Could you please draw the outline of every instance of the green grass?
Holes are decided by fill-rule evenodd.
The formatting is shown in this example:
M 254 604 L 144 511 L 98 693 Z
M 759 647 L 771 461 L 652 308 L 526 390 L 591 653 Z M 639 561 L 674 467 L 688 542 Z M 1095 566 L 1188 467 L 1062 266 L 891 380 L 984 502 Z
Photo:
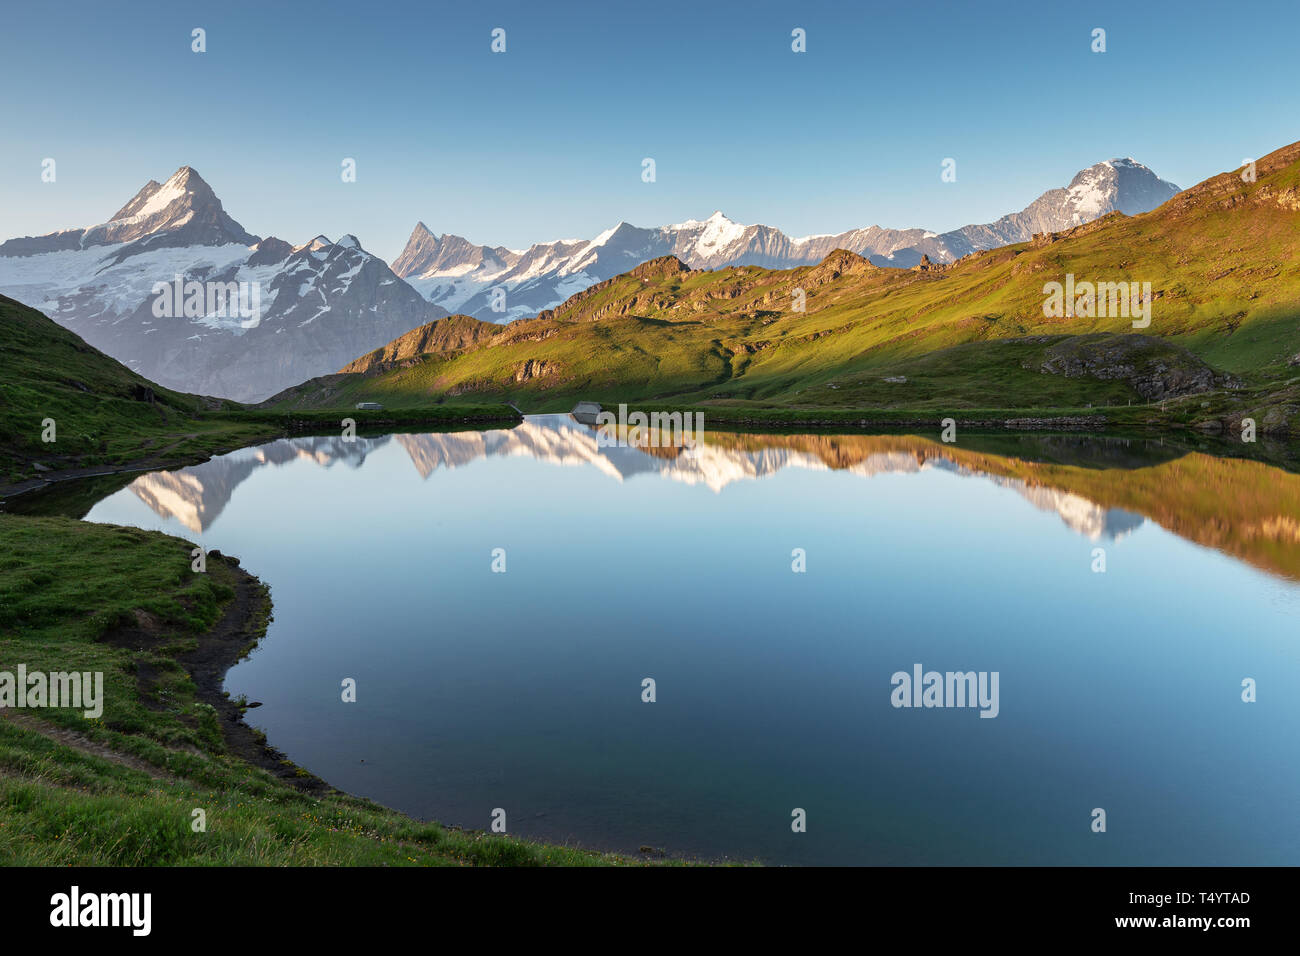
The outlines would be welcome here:
M 118 461 L 180 442 L 191 447 L 201 446 L 212 430 L 196 421 L 203 400 L 160 388 L 94 349 L 41 314 L 0 295 L 0 484 L 31 477 L 30 459 L 49 461 L 54 468 L 65 465 L 87 467 Z M 53 420 L 54 442 L 44 442 L 46 420 Z
M 222 416 L 228 422 L 272 425 L 287 432 L 337 433 L 345 418 L 354 421 L 358 430 L 389 430 L 403 426 L 421 426 L 435 430 L 441 426 L 452 426 L 464 423 L 480 423 L 515 424 L 519 419 L 519 415 L 505 404 L 475 404 L 411 405 L 374 410 L 358 410 L 347 406 L 339 410 L 299 409 L 270 409 L 252 408 L 226 413 Z
M 212 788 L 183 779 L 165 780 L 58 743 L 5 719 L 0 724 L 0 864 L 47 866 L 305 866 L 328 865 L 367 866 L 491 866 L 620 865 L 632 862 L 616 856 L 421 823 L 365 801 L 340 795 L 315 798 L 228 770 L 224 784 Z M 206 832 L 195 832 L 191 827 L 195 808 L 206 812 Z
M 959 409 L 1034 408 L 1081 409 L 1091 405 L 1123 405 L 1144 400 L 1126 381 L 1047 374 L 1038 370 L 1050 345 L 1063 340 L 1065 336 L 1046 339 L 1022 339 L 966 344 L 886 363 L 864 372 L 809 381 L 789 394 L 789 404 L 819 407 L 852 406 L 860 408 L 952 411 Z M 887 381 L 901 377 L 907 381 Z
M 196 647 L 234 592 L 235 572 L 220 561 L 209 562 L 206 575 L 190 570 L 190 544 L 162 534 L 59 518 L 0 517 L 0 657 L 7 671 L 24 662 L 30 671 L 98 671 L 104 673 L 105 701 L 102 717 L 88 720 L 80 711 L 47 708 L 0 712 L 0 865 L 623 865 L 642 861 L 420 822 L 361 799 L 335 793 L 312 796 L 230 753 L 212 709 L 178 659 Z M 190 829 L 195 807 L 206 811 L 206 833 Z
M 170 744 L 198 745 L 191 723 L 182 718 L 193 699 L 191 683 L 170 660 L 174 653 L 193 647 L 196 635 L 216 621 L 218 610 L 234 593 L 219 573 L 204 575 L 191 572 L 185 543 L 136 529 L 89 525 L 71 519 L 49 518 L 35 520 L 0 514 L 0 661 L 26 663 L 30 670 L 61 671 L 73 660 L 78 670 L 101 671 L 105 674 L 105 709 L 97 727 L 129 733 L 150 726 L 155 737 Z M 137 657 L 102 640 L 108 632 L 146 622 L 168 634 L 168 642 Z M 165 719 L 149 710 L 135 692 L 135 672 L 142 663 L 163 673 L 159 693 L 178 702 L 174 720 Z M 49 719 L 79 727 L 85 720 L 69 711 L 49 710 Z

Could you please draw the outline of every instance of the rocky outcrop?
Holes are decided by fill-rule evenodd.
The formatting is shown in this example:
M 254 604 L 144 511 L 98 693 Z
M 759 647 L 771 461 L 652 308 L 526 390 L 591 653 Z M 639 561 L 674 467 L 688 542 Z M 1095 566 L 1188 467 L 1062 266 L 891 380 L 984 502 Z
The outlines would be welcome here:
M 881 268 L 876 266 L 858 254 L 844 249 L 835 249 L 818 264 L 809 268 L 807 272 L 796 280 L 797 285 L 815 287 L 833 282 L 845 276 L 861 275 L 877 271 Z
M 573 295 L 557 307 L 539 312 L 535 318 L 540 321 L 558 318 L 566 320 L 592 321 L 610 316 L 633 314 L 643 304 L 638 296 L 626 297 L 594 309 L 589 309 L 589 303 L 616 283 L 623 282 L 630 277 L 648 283 L 690 274 L 691 270 L 676 256 L 669 255 L 659 257 L 642 263 L 626 273 L 618 275 L 592 285 Z
M 639 265 L 631 270 L 631 275 L 637 278 L 667 278 L 692 271 L 681 260 L 674 255 L 669 255 L 650 260 Z
M 293 253 L 293 246 L 288 242 L 275 237 L 267 237 L 255 245 L 253 255 L 246 261 L 246 265 L 252 268 L 265 265 L 274 265 L 284 261 Z
M 1195 210 L 1203 210 L 1211 208 L 1228 209 L 1250 202 L 1280 205 L 1288 209 L 1296 209 L 1297 197 L 1294 189 L 1275 188 L 1270 184 L 1259 184 L 1243 179 L 1244 168 L 1235 171 L 1222 173 L 1180 193 L 1170 204 L 1170 208 L 1185 214 Z M 1278 172 L 1300 160 L 1300 141 L 1269 153 L 1255 162 L 1254 177 L 1256 181 Z
M 1167 342 L 1136 333 L 1128 334 L 1097 333 L 1069 337 L 1052 345 L 1047 349 L 1039 371 L 1071 377 L 1087 376 L 1103 380 L 1124 380 L 1147 401 L 1156 401 L 1204 392 L 1218 388 L 1231 388 L 1239 384 L 1235 378 L 1217 371 L 1186 350 Z
M 413 361 L 426 354 L 461 350 L 480 344 L 503 331 L 503 326 L 462 315 L 454 315 L 423 325 L 339 369 L 344 373 L 364 373 L 380 371 Z
M 528 359 L 516 368 L 514 376 L 514 383 L 521 384 L 536 379 L 556 375 L 559 371 L 559 363 L 536 359 Z

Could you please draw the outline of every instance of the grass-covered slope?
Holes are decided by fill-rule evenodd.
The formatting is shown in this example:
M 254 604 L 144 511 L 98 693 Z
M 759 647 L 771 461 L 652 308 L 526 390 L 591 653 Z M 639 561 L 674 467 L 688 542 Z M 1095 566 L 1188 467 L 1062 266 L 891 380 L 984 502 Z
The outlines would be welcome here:
M 1300 353 L 1300 143 L 1257 161 L 1257 182 L 1245 182 L 1238 171 L 1215 176 L 1144 216 L 1116 214 L 1038 241 L 975 254 L 950 266 L 918 271 L 880 268 L 841 250 L 817 265 L 777 271 L 752 266 L 693 272 L 669 256 L 579 293 L 556 309 L 455 345 L 422 352 L 394 345 L 397 362 L 370 357 L 292 397 L 299 406 L 327 407 L 362 400 L 416 406 L 465 395 L 514 401 L 528 411 L 564 408 L 579 397 L 603 401 L 751 402 L 787 406 L 971 407 L 1034 408 L 1136 403 L 1150 400 L 1134 382 L 1113 374 L 1072 374 L 1037 360 L 1043 336 L 1138 335 L 1158 340 L 1180 364 L 1209 364 L 1222 384 L 1228 374 L 1248 386 L 1280 387 L 1300 377 L 1291 360 Z M 1130 317 L 1045 317 L 1044 286 L 1071 273 L 1077 281 L 1151 283 L 1151 326 L 1135 331 Z M 892 389 L 883 379 L 906 377 L 909 385 Z M 805 311 L 794 309 L 802 289 Z
M 102 465 L 181 445 L 197 451 L 212 428 L 200 420 L 200 412 L 234 405 L 161 388 L 92 347 L 39 312 L 0 295 L 0 485 L 21 480 L 43 471 Z
M 161 467 L 205 458 L 212 454 L 297 431 L 337 432 L 343 416 L 275 413 L 246 407 L 232 401 L 179 393 L 158 386 L 91 346 L 38 311 L 0 295 L 0 494 L 57 475 L 129 466 Z M 361 429 L 407 425 L 433 428 L 467 422 L 496 423 L 518 419 L 515 411 L 503 405 L 453 403 L 398 415 L 348 410 Z

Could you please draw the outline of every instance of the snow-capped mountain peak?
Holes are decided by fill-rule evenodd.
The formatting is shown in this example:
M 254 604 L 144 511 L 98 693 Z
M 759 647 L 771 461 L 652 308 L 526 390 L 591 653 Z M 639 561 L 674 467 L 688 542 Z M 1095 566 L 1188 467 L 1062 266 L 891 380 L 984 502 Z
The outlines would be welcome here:
M 96 226 L 0 243 L 0 290 L 39 309 L 92 344 L 160 384 L 183 391 L 255 401 L 307 379 L 336 371 L 357 357 L 447 313 L 424 299 L 348 233 L 335 243 L 322 234 L 297 247 L 271 236 L 263 240 L 246 232 L 224 209 L 212 189 L 193 168 L 184 165 L 163 183 L 151 180 L 108 221 Z
M 293 248 L 295 253 L 305 249 L 313 252 L 328 248 L 333 245 L 332 241 L 326 236 L 322 234 L 316 236 L 308 242 Z
M 701 258 L 708 258 L 721 252 L 729 246 L 745 237 L 748 228 L 727 218 L 721 211 L 717 210 L 702 224 L 704 228 L 694 245 L 697 256 Z
M 399 275 L 405 277 L 435 276 L 452 277 L 472 271 L 491 273 L 504 270 L 519 260 L 522 254 L 500 247 L 478 246 L 459 236 L 450 233 L 436 234 L 421 220 L 413 230 L 404 251 L 393 263 L 393 269 Z
M 705 220 L 690 219 L 663 227 L 664 229 L 677 230 L 687 230 L 696 229 L 717 223 L 733 223 L 721 210 L 716 210 Z
M 1130 158 L 1115 158 L 1092 166 L 1078 173 L 1066 189 L 1060 213 L 1069 216 L 1074 224 L 1081 224 L 1117 209 L 1129 215 L 1146 211 L 1161 204 L 1178 191 L 1178 187 L 1161 179 L 1146 166 Z M 1051 202 L 1052 191 L 1038 200 Z
M 231 243 L 251 245 L 259 240 L 227 214 L 212 189 L 193 168 L 184 165 L 163 183 L 151 180 L 108 220 L 87 228 L 64 230 L 44 236 L 11 239 L 0 244 L 0 256 L 25 256 L 106 246 L 117 246 L 118 261 L 151 249 L 193 246 L 219 246 Z
M 1047 191 L 1022 211 L 991 222 L 941 233 L 871 227 L 792 240 L 775 227 L 740 224 L 716 209 L 708 218 L 646 229 L 621 221 L 589 240 L 556 240 L 518 250 L 477 244 L 447 231 L 437 235 L 421 220 L 391 270 L 349 233 L 334 242 L 322 234 L 301 245 L 250 234 L 226 212 L 212 188 L 193 167 L 183 165 L 162 182 L 151 180 L 109 219 L 96 225 L 0 242 L 0 291 L 35 306 L 104 351 L 165 386 L 253 401 L 317 375 L 326 374 L 453 309 L 497 322 L 534 315 L 586 288 L 656 258 L 673 255 L 695 270 L 744 265 L 783 268 L 819 262 L 838 247 L 865 256 L 878 266 L 911 267 L 925 255 L 937 263 L 1075 225 L 1115 210 L 1135 215 L 1160 205 L 1178 190 L 1132 158 L 1115 158 L 1080 171 L 1066 187 Z M 212 289 L 217 286 L 248 295 L 255 316 L 234 315 L 213 304 Z M 187 288 L 196 283 L 204 289 L 203 302 L 184 292 L 185 303 L 159 310 L 161 290 Z
M 111 222 L 127 224 L 152 219 L 170 210 L 182 211 L 192 204 L 186 201 L 194 198 L 198 188 L 207 186 L 193 169 L 187 166 L 180 168 L 164 185 L 152 180 L 137 193 L 135 197 L 112 218 Z M 168 221 L 164 220 L 160 225 L 164 229 Z

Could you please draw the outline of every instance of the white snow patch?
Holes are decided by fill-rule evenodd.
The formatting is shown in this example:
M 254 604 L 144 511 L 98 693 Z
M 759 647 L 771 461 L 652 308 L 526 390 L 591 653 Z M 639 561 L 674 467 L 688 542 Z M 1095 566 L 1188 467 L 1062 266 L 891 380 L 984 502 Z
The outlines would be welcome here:
M 162 212 L 174 202 L 185 197 L 188 192 L 178 183 L 178 175 L 174 175 L 171 179 L 157 190 L 136 213 L 120 222 L 135 222 L 142 221 Z
M 718 254 L 729 246 L 743 237 L 747 227 L 729 220 L 721 211 L 715 211 L 704 224 L 704 230 L 694 245 L 694 253 L 702 257 Z

